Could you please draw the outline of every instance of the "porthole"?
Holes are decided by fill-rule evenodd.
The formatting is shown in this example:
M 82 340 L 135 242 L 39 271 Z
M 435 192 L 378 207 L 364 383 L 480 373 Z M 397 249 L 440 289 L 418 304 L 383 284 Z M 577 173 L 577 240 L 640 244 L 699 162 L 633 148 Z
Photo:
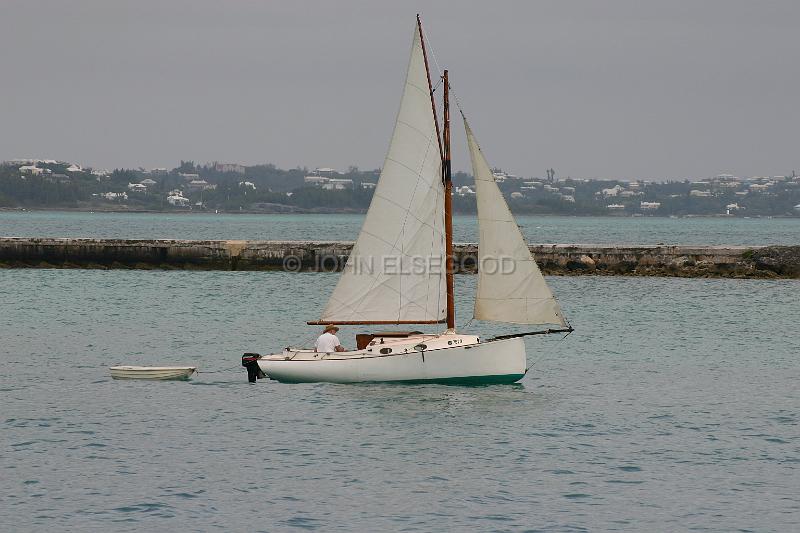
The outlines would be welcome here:
M 385 355 L 388 354 L 392 353 L 392 349 L 390 348 L 382 348 L 380 351 L 380 353 Z

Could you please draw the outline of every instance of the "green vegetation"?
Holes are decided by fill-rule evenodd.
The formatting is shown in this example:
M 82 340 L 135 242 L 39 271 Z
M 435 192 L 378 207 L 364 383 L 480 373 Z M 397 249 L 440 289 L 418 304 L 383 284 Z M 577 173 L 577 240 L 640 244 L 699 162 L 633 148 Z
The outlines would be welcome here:
M 67 208 L 105 210 L 143 210 L 285 212 L 363 211 L 369 206 L 380 170 L 362 171 L 353 166 L 343 173 L 322 169 L 313 172 L 306 168 L 280 169 L 270 164 L 250 166 L 197 165 L 192 161 L 182 161 L 175 169 L 117 169 L 111 172 L 83 169 L 65 162 L 5 162 L 0 167 L 0 208 Z M 676 216 L 711 215 L 747 216 L 800 216 L 800 179 L 797 175 L 742 179 L 724 176 L 698 181 L 651 182 L 641 181 L 557 179 L 554 169 L 548 169 L 545 178 L 519 178 L 496 171 L 497 182 L 514 212 L 534 214 L 601 215 L 631 216 L 636 215 Z M 460 172 L 453 175 L 453 206 L 455 212 L 468 213 L 476 210 L 473 179 L 469 174 Z

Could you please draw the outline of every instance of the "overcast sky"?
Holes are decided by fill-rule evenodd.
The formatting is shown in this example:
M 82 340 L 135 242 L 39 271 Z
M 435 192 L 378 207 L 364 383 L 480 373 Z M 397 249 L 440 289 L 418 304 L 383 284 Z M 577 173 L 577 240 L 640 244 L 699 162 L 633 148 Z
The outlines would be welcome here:
M 552 166 L 559 176 L 665 179 L 731 173 L 743 176 L 784 174 L 800 167 L 800 1 L 697 0 L 588 2 L 546 1 L 439 2 L 198 0 L 74 1 L 0 0 L 0 159 L 33 157 L 63 159 L 94 167 L 175 167 L 180 160 L 273 163 L 282 167 L 317 166 L 375 168 L 382 164 L 399 102 L 416 12 L 421 11 L 429 44 L 441 68 L 449 67 L 452 85 L 491 164 L 521 175 L 541 175 Z M 454 121 L 454 169 L 468 169 L 460 124 Z

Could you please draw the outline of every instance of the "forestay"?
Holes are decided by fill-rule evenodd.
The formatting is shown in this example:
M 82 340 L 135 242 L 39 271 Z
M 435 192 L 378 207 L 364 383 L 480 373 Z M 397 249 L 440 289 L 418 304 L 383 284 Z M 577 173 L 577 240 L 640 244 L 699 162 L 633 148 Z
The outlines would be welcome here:
M 443 190 L 441 175 L 441 157 L 420 34 L 418 26 L 415 30 L 405 86 L 391 142 L 376 189 L 363 226 L 339 281 L 321 317 L 321 322 L 426 322 L 442 320 L 446 313 L 446 304 Z
M 479 271 L 474 313 L 475 319 L 520 324 L 559 324 L 567 328 L 567 323 L 559 306 L 534 260 L 514 218 L 494 179 L 493 174 L 465 117 L 464 119 L 476 187 L 479 232 Z

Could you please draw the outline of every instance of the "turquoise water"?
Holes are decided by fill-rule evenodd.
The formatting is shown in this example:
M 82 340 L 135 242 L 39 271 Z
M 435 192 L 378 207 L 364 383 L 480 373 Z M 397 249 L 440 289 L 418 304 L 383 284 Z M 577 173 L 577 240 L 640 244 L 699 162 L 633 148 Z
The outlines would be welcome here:
M 41 270 L 0 270 L 0 399 L 0 524 L 16 531 L 277 531 L 300 530 L 333 531 L 791 531 L 797 528 L 800 451 L 799 282 L 789 281 L 569 277 L 549 279 L 577 331 L 566 338 L 528 338 L 531 371 L 518 386 L 475 387 L 248 383 L 238 360 L 244 350 L 270 351 L 316 334 L 303 321 L 317 317 L 337 277 L 331 273 Z M 159 365 L 197 363 L 204 372 L 190 382 L 124 382 L 110 380 L 107 367 L 114 364 Z M 467 321 L 475 277 L 456 276 L 460 324 Z M 469 329 L 485 335 L 510 331 L 511 327 L 477 323 Z M 352 346 L 355 329 L 343 328 L 339 337 Z
M 126 238 L 302 240 L 355 240 L 363 220 L 363 215 L 299 215 L 102 213 L 36 211 L 32 212 L 0 211 L 0 236 Z M 516 218 L 529 242 L 536 243 L 641 244 L 751 245 L 800 243 L 800 218 L 777 219 L 705 218 L 674 219 L 649 217 L 629 218 L 606 217 L 520 216 Z M 456 242 L 477 242 L 476 218 L 470 216 L 455 216 L 454 221 L 454 238 Z

